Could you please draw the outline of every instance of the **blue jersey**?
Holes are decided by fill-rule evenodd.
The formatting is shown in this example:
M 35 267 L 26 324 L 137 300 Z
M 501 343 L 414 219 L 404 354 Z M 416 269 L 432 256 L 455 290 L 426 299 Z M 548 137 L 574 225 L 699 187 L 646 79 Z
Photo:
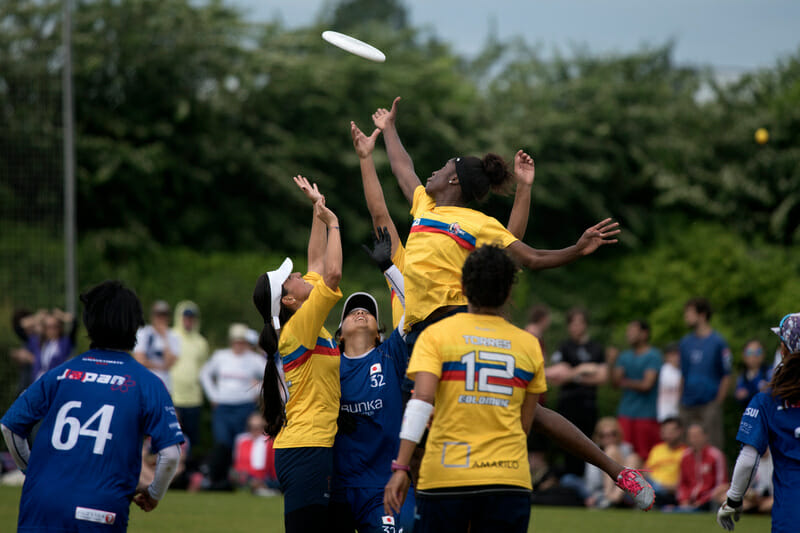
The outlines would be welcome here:
M 680 341 L 681 369 L 684 384 L 681 402 L 683 406 L 695 406 L 707 404 L 714 400 L 718 393 L 721 379 L 731 373 L 731 356 L 730 351 L 724 339 L 717 332 L 712 332 L 708 337 L 698 337 L 694 333 L 687 335 Z
M 740 389 L 747 390 L 747 397 L 738 400 L 742 405 L 747 406 L 754 396 L 759 392 L 766 389 L 772 377 L 772 369 L 765 365 L 759 368 L 757 374 L 751 379 L 747 377 L 747 371 L 742 372 L 738 378 L 736 388 L 737 393 Z
M 408 364 L 408 351 L 405 341 L 398 331 L 394 330 L 387 340 L 366 354 L 357 358 L 342 356 L 340 363 L 341 396 L 340 409 L 356 416 L 356 430 L 350 434 L 338 433 L 334 445 L 334 485 L 339 487 L 356 488 L 378 488 L 382 491 L 391 476 L 391 461 L 396 458 L 399 446 L 399 434 L 404 408 L 401 391 L 401 384 Z
M 752 446 L 762 455 L 769 446 L 774 468 L 773 474 L 774 500 L 772 511 L 772 533 L 796 532 L 800 521 L 800 508 L 797 504 L 800 500 L 800 403 L 793 405 L 775 398 L 769 393 L 758 393 L 749 404 L 742 418 L 736 439 L 743 444 Z
M 33 445 L 21 497 L 18 531 L 126 531 L 129 507 L 139 479 L 144 435 L 150 435 L 154 452 L 184 441 L 170 397 L 162 381 L 128 354 L 115 351 L 91 350 L 46 373 L 19 397 L 0 421 L 14 433 L 27 437 L 35 423 L 42 421 Z

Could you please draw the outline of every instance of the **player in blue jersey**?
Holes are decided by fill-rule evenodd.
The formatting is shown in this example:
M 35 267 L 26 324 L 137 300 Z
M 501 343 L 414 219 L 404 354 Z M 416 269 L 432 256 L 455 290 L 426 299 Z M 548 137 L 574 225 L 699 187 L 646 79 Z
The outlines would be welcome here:
M 774 492 L 774 502 L 772 510 L 772 533 L 797 532 L 800 522 L 800 422 L 800 312 L 784 316 L 778 327 L 772 329 L 781 339 L 782 364 L 776 368 L 770 384 L 771 391 L 758 393 L 750 402 L 741 420 L 737 438 L 742 445 L 733 473 L 731 486 L 727 494 L 727 500 L 718 511 L 717 522 L 726 530 L 732 530 L 741 513 L 743 497 L 752 478 L 760 457 L 769 446 L 774 466 L 773 480 Z
M 334 446 L 334 473 L 331 509 L 335 531 L 352 532 L 355 527 L 360 533 L 394 533 L 403 529 L 408 532 L 413 524 L 413 502 L 409 502 L 399 514 L 386 514 L 383 509 L 383 489 L 392 472 L 386 467 L 396 455 L 399 444 L 398 434 L 402 420 L 403 406 L 402 385 L 408 362 L 408 350 L 402 331 L 403 319 L 385 341 L 380 336 L 378 305 L 369 293 L 359 292 L 351 295 L 345 302 L 337 335 L 341 352 L 340 371 L 341 392 L 339 426 Z M 388 278 L 393 294 L 402 305 L 404 298 L 402 273 L 391 262 L 391 235 L 388 229 L 378 227 L 374 248 L 368 253 Z
M 0 428 L 15 462 L 26 475 L 21 498 L 18 526 L 20 532 L 58 531 L 63 532 L 91 531 L 122 532 L 127 530 L 129 507 L 132 500 L 145 511 L 153 510 L 164 495 L 175 472 L 180 458 L 180 445 L 184 440 L 170 397 L 162 381 L 134 359 L 129 353 L 135 345 L 137 329 L 144 324 L 141 305 L 135 294 L 117 281 L 106 281 L 80 296 L 84 306 L 83 319 L 91 341 L 90 350 L 46 373 L 17 399 L 0 421 Z M 147 487 L 136 488 L 141 466 L 141 450 L 145 435 L 149 435 L 158 457 L 154 481 Z M 31 450 L 26 442 L 32 428 L 42 421 Z

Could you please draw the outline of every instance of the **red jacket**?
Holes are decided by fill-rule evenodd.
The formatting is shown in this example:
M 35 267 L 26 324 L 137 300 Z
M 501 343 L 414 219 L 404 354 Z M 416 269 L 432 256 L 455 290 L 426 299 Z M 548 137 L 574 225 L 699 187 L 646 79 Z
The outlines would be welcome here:
M 272 439 L 265 435 L 254 437 L 248 433 L 244 433 L 237 436 L 234 448 L 234 470 L 239 473 L 244 474 L 261 481 L 277 479 L 274 463 L 274 452 Z
M 697 455 L 692 448 L 687 448 L 682 457 L 680 467 L 680 478 L 676 496 L 679 504 L 686 504 L 694 506 L 700 506 L 708 502 L 712 497 L 714 489 L 728 481 L 727 466 L 724 454 L 718 448 L 708 445 Z

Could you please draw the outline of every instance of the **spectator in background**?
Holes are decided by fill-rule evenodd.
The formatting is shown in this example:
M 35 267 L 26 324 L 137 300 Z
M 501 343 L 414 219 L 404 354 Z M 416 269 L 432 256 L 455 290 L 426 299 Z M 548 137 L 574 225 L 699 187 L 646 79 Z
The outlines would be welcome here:
M 75 346 L 75 342 L 78 324 L 74 319 L 73 315 L 56 308 L 51 311 L 41 310 L 32 315 L 21 316 L 14 326 L 14 330 L 25 345 L 26 350 L 33 356 L 32 366 L 33 380 L 37 379 L 49 370 L 58 366 L 67 360 Z M 22 358 L 27 354 L 19 354 Z
M 535 431 L 529 431 L 527 439 L 528 458 L 534 488 L 540 482 L 550 469 L 547 458 L 548 440 L 543 433 Z M 531 307 L 528 313 L 528 320 L 524 329 L 539 340 L 543 356 L 547 360 L 547 351 L 542 339 L 545 332 L 549 329 L 551 322 L 551 314 L 549 308 L 542 304 L 536 304 Z M 539 405 L 546 405 L 546 391 L 539 395 Z
M 235 440 L 233 455 L 233 469 L 234 483 L 240 487 L 247 487 L 255 494 L 261 496 L 271 496 L 279 494 L 279 485 L 274 464 L 274 452 L 271 438 L 265 434 L 266 423 L 262 415 L 254 411 L 247 419 L 247 431 L 238 435 Z
M 10 357 L 19 370 L 18 376 L 16 396 L 20 395 L 34 380 L 33 367 L 35 356 L 26 348 L 27 343 L 21 337 L 28 337 L 32 334 L 40 330 L 40 328 L 30 327 L 27 332 L 22 326 L 21 322 L 23 318 L 32 314 L 28 309 L 18 309 L 14 311 L 12 318 L 12 328 L 25 345 L 11 348 L 9 352 Z
M 210 462 L 210 490 L 226 490 L 231 488 L 228 479 L 228 470 L 230 466 L 235 437 L 246 429 L 248 416 L 257 409 L 256 401 L 259 394 L 266 364 L 265 358 L 250 349 L 247 339 L 247 325 L 236 323 L 230 326 L 228 335 L 231 347 L 215 351 L 208 362 L 201 368 L 200 377 L 203 388 L 212 406 L 212 430 L 214 441 L 214 448 Z
M 693 330 L 680 341 L 683 386 L 680 409 L 680 416 L 685 426 L 695 423 L 702 424 L 711 444 L 720 449 L 723 445 L 723 425 L 722 406 L 729 389 L 731 368 L 731 354 L 726 342 L 709 324 L 713 312 L 708 301 L 703 298 L 693 298 L 686 303 L 684 310 L 685 324 Z
M 657 417 L 659 422 L 664 422 L 665 420 L 679 416 L 679 408 L 682 384 L 682 378 L 680 364 L 680 348 L 678 343 L 670 343 L 665 347 L 664 354 L 664 362 L 659 373 L 658 386 Z
M 618 409 L 618 419 L 622 428 L 624 440 L 632 444 L 636 453 L 643 458 L 647 457 L 651 449 L 660 439 L 660 429 L 657 419 L 657 405 L 658 393 L 657 382 L 662 360 L 660 351 L 649 344 L 650 332 L 649 324 L 643 320 L 634 320 L 626 327 L 626 339 L 631 348 L 622 352 L 617 359 L 613 370 L 612 379 L 613 385 L 623 390 Z
M 166 301 L 158 300 L 152 305 L 150 315 L 150 323 L 139 330 L 136 336 L 136 345 L 133 351 L 133 355 L 136 360 L 155 374 L 163 381 L 168 391 L 172 394 L 172 386 L 169 371 L 175 363 L 180 355 L 180 339 L 176 333 L 169 329 L 170 313 L 170 306 Z
M 198 306 L 193 302 L 186 300 L 178 303 L 175 308 L 173 334 L 178 337 L 180 356 L 171 368 L 169 372 L 173 387 L 172 394 L 173 401 L 184 433 L 188 438 L 193 447 L 198 445 L 200 440 L 200 420 L 203 401 L 203 393 L 199 379 L 200 369 L 209 357 L 209 348 L 207 340 L 200 334 L 200 318 Z
M 568 473 L 561 480 L 561 485 L 575 489 L 581 497 L 587 507 L 598 508 L 606 508 L 622 504 L 625 493 L 615 485 L 614 481 L 595 465 L 586 463 L 585 473 L 582 478 Z M 622 431 L 618 421 L 613 417 L 602 417 L 597 423 L 591 439 L 601 448 L 606 455 L 616 462 L 629 468 L 639 468 L 641 464 L 641 458 L 635 453 L 631 444 L 623 440 Z
M 647 457 L 644 467 L 646 479 L 651 483 L 656 495 L 656 505 L 660 507 L 666 505 L 673 505 L 677 504 L 676 493 L 680 478 L 681 463 L 686 446 L 683 439 L 683 427 L 679 418 L 673 417 L 662 421 L 660 430 L 662 441 L 654 446 Z
M 569 337 L 551 357 L 551 366 L 546 369 L 547 382 L 561 386 L 556 410 L 588 436 L 592 433 L 597 422 L 597 387 L 607 381 L 608 373 L 602 345 L 590 339 L 588 328 L 588 312 L 581 308 L 573 308 L 567 312 L 567 324 Z M 567 453 L 564 458 L 565 472 L 580 476 L 584 474 L 584 461 Z
M 746 407 L 757 393 L 766 391 L 772 376 L 772 370 L 768 365 L 764 364 L 764 350 L 762 344 L 757 339 L 752 339 L 746 343 L 743 352 L 743 361 L 744 369 L 738 378 L 734 396 L 743 407 Z
M 702 424 L 693 422 L 688 428 L 687 433 L 688 448 L 684 452 L 680 466 L 680 475 L 679 484 L 676 497 L 681 511 L 707 511 L 711 509 L 712 501 L 717 501 L 728 490 L 728 478 L 726 460 L 724 454 L 717 448 L 709 444 L 709 438 Z

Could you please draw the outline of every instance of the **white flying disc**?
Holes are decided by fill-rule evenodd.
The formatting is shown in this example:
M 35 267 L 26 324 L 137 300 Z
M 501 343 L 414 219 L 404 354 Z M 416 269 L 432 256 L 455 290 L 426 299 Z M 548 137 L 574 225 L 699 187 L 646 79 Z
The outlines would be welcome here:
M 383 52 L 372 46 L 362 41 L 341 33 L 333 31 L 326 31 L 322 33 L 322 38 L 326 41 L 346 51 L 366 59 L 377 62 L 384 62 L 386 58 Z

